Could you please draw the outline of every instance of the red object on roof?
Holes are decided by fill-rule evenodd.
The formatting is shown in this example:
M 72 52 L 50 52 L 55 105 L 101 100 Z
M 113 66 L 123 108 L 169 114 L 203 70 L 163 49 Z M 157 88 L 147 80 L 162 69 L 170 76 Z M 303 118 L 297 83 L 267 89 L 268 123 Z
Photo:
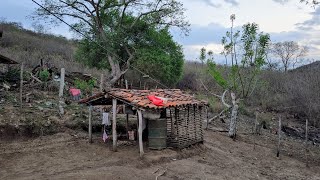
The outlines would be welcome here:
M 150 95 L 146 97 L 148 97 L 148 98 L 154 105 L 159 106 L 163 106 L 163 100 L 160 98 L 153 95 Z

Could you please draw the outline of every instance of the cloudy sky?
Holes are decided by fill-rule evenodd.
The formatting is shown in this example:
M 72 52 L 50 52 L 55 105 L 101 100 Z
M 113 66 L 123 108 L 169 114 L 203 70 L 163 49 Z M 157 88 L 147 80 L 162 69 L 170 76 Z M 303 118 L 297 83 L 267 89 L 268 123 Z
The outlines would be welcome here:
M 216 54 L 220 53 L 222 49 L 220 42 L 221 38 L 230 27 L 231 23 L 229 18 L 231 14 L 236 14 L 236 19 L 234 25 L 239 29 L 244 23 L 253 22 L 259 24 L 260 30 L 270 34 L 273 42 L 286 41 L 296 41 L 301 45 L 305 45 L 309 46 L 310 50 L 308 58 L 320 59 L 320 8 L 313 8 L 307 5 L 298 2 L 301 0 L 180 0 L 186 9 L 186 15 L 187 19 L 191 24 L 191 31 L 188 37 L 181 36 L 179 32 L 174 29 L 172 32 L 176 41 L 183 45 L 185 55 L 187 60 L 197 60 L 200 48 L 204 47 L 212 51 Z M 25 28 L 32 29 L 32 21 L 26 17 L 32 13 L 37 6 L 30 0 L 0 0 L 0 20 L 3 19 L 9 21 L 21 22 Z M 65 25 L 48 29 L 52 34 L 59 34 L 71 38 L 72 34 Z M 216 58 L 219 62 L 218 54 Z

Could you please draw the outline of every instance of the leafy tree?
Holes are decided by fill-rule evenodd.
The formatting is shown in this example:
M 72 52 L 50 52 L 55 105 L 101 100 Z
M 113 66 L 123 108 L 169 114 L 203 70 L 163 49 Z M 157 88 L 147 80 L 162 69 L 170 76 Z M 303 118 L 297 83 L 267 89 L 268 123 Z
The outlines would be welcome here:
M 159 28 L 175 26 L 180 28 L 183 32 L 187 33 L 189 25 L 185 20 L 183 4 L 175 0 L 92 0 L 42 0 L 41 5 L 52 12 L 50 13 L 43 8 L 38 8 L 35 13 L 35 17 L 46 20 L 50 20 L 57 21 L 51 14 L 51 13 L 63 19 L 72 18 L 77 22 L 72 24 L 73 28 L 85 33 L 100 45 L 94 51 L 98 52 L 97 56 L 90 50 L 90 56 L 97 57 L 102 57 L 88 64 L 104 67 L 109 67 L 111 71 L 111 75 L 108 79 L 109 85 L 113 85 L 129 68 L 130 63 L 134 60 L 135 55 L 135 49 L 131 46 L 134 41 L 145 36 L 144 30 L 149 26 L 153 26 Z
M 280 60 L 283 66 L 284 71 L 287 72 L 289 67 L 292 66 L 292 68 L 294 68 L 296 64 L 300 61 L 302 57 L 306 56 L 307 52 L 308 51 L 306 47 L 298 45 L 298 43 L 293 41 L 283 41 L 285 42 L 280 42 L 273 44 L 272 48 L 272 52 L 276 57 L 280 58 Z
M 266 51 L 269 45 L 270 38 L 268 34 L 265 34 L 261 32 L 259 34 L 259 28 L 257 24 L 253 23 L 249 23 L 242 26 L 241 38 L 240 36 L 240 31 L 234 34 L 227 32 L 225 37 L 222 38 L 222 44 L 224 47 L 224 53 L 226 58 L 231 57 L 234 63 L 231 65 L 230 70 L 227 74 L 227 76 L 223 76 L 223 74 L 214 62 L 208 62 L 208 71 L 209 73 L 225 91 L 221 97 L 222 101 L 228 108 L 232 108 L 232 112 L 231 117 L 229 131 L 229 136 L 235 138 L 236 134 L 236 126 L 238 110 L 238 104 L 240 99 L 244 99 L 251 95 L 255 88 L 256 84 L 258 80 L 258 74 L 265 63 L 266 55 Z M 225 94 L 229 89 L 231 92 L 232 106 L 225 103 L 224 98 Z M 239 37 L 240 37 L 239 42 L 234 40 Z M 238 51 L 236 56 L 236 51 Z
M 174 42 L 169 32 L 168 28 L 165 28 L 158 31 L 155 29 L 149 31 L 147 36 L 145 36 L 145 41 L 141 42 L 137 45 L 136 52 L 136 60 L 134 63 L 135 67 L 142 69 L 145 73 L 149 74 L 158 79 L 162 82 L 167 85 L 172 85 L 176 83 L 181 78 L 182 74 L 182 70 L 184 61 L 184 57 L 181 46 Z
M 206 50 L 203 46 L 200 50 L 200 57 L 199 58 L 202 63 L 203 65 L 206 59 Z
M 212 50 L 209 50 L 207 54 L 208 55 L 207 64 L 209 62 L 213 62 L 214 60 L 214 54 Z
M 139 69 L 143 69 L 143 73 L 149 74 L 153 77 L 160 80 L 163 84 L 171 85 L 175 84 L 180 78 L 182 74 L 182 70 L 184 58 L 181 46 L 174 42 L 169 32 L 168 27 L 162 28 L 161 29 L 151 26 L 147 26 L 149 27 L 144 27 L 144 31 L 139 32 L 139 38 L 134 39 L 131 43 L 131 47 L 135 48 L 135 55 L 133 63 L 134 67 Z M 82 40 L 76 53 L 76 59 L 81 62 L 82 62 L 90 67 L 106 68 L 111 70 L 109 64 L 105 61 L 100 61 L 97 65 L 95 60 L 104 58 L 104 50 L 100 47 L 94 42 L 85 39 Z M 123 54 L 125 52 L 119 52 Z

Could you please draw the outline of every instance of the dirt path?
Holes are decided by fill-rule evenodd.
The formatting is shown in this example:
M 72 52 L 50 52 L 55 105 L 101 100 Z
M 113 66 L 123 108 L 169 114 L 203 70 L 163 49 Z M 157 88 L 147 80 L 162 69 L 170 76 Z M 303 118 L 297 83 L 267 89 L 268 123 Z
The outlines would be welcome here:
M 145 156 L 142 160 L 138 156 L 138 148 L 135 144 L 120 142 L 118 152 L 112 152 L 110 148 L 110 144 L 103 144 L 99 138 L 92 144 L 87 144 L 86 134 L 70 131 L 71 132 L 60 133 L 50 136 L 40 137 L 32 140 L 8 142 L 0 141 L 0 179 L 114 179 L 126 179 L 130 180 L 137 179 L 155 179 L 157 175 L 164 174 L 158 178 L 159 180 L 170 179 L 291 179 L 320 179 L 320 166 L 313 166 L 307 169 L 304 163 L 292 158 L 283 156 L 278 160 L 275 156 L 274 150 L 266 147 L 258 146 L 254 151 L 252 145 L 242 141 L 233 141 L 224 135 L 214 132 L 206 132 L 204 145 L 200 145 L 187 149 L 179 151 L 167 149 L 163 151 L 147 151 Z

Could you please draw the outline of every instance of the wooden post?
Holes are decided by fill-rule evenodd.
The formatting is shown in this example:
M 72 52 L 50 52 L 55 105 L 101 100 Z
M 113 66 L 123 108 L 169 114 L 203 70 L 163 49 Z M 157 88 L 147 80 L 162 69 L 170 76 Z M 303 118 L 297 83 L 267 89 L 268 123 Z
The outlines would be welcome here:
M 116 116 L 117 100 L 115 99 L 112 100 L 113 108 L 113 116 L 112 125 L 113 141 L 113 151 L 117 151 L 117 138 L 116 123 Z
M 101 75 L 100 80 L 100 92 L 104 91 L 103 90 L 103 85 L 104 79 L 103 81 L 104 77 L 102 73 Z
M 305 150 L 306 152 L 305 151 L 306 161 L 306 167 L 309 167 L 308 162 L 308 119 L 306 119 L 306 123 L 305 136 Z
M 281 116 L 279 116 L 279 120 L 278 135 L 278 143 L 277 152 L 277 156 L 278 158 L 280 154 L 280 150 L 281 138 Z
M 89 109 L 89 124 L 88 128 L 89 138 L 89 143 L 92 143 L 92 107 L 90 104 Z
M 208 110 L 208 108 L 207 106 L 205 110 L 206 112 L 206 121 L 207 125 L 206 126 L 206 130 L 208 130 L 209 124 Z
M 64 86 L 65 70 L 64 68 L 61 68 L 60 81 L 59 97 L 59 111 L 60 115 L 63 115 L 64 114 L 63 103 L 64 105 L 63 96 Z
M 142 157 L 144 153 L 143 147 L 142 134 L 142 114 L 141 110 L 138 110 L 139 125 L 138 127 L 139 143 L 140 157 Z
M 22 96 L 23 88 L 23 74 L 24 64 L 22 61 L 21 65 L 20 76 L 20 110 L 22 110 L 22 105 L 23 101 L 22 103 L 23 95 Z
M 255 120 L 253 132 L 254 134 L 254 139 L 253 137 L 254 141 L 253 139 L 254 143 L 253 141 L 254 145 L 254 148 L 252 149 L 255 149 L 256 143 L 255 144 L 255 140 L 257 133 L 257 123 L 258 119 L 257 121 L 258 117 L 258 113 L 256 110 L 255 115 Z
M 126 79 L 125 82 L 126 89 L 128 89 L 128 81 Z
M 129 121 L 128 123 L 129 118 L 129 114 L 127 112 L 126 117 L 126 135 L 129 140 L 129 136 L 128 132 L 129 128 L 128 125 Z

